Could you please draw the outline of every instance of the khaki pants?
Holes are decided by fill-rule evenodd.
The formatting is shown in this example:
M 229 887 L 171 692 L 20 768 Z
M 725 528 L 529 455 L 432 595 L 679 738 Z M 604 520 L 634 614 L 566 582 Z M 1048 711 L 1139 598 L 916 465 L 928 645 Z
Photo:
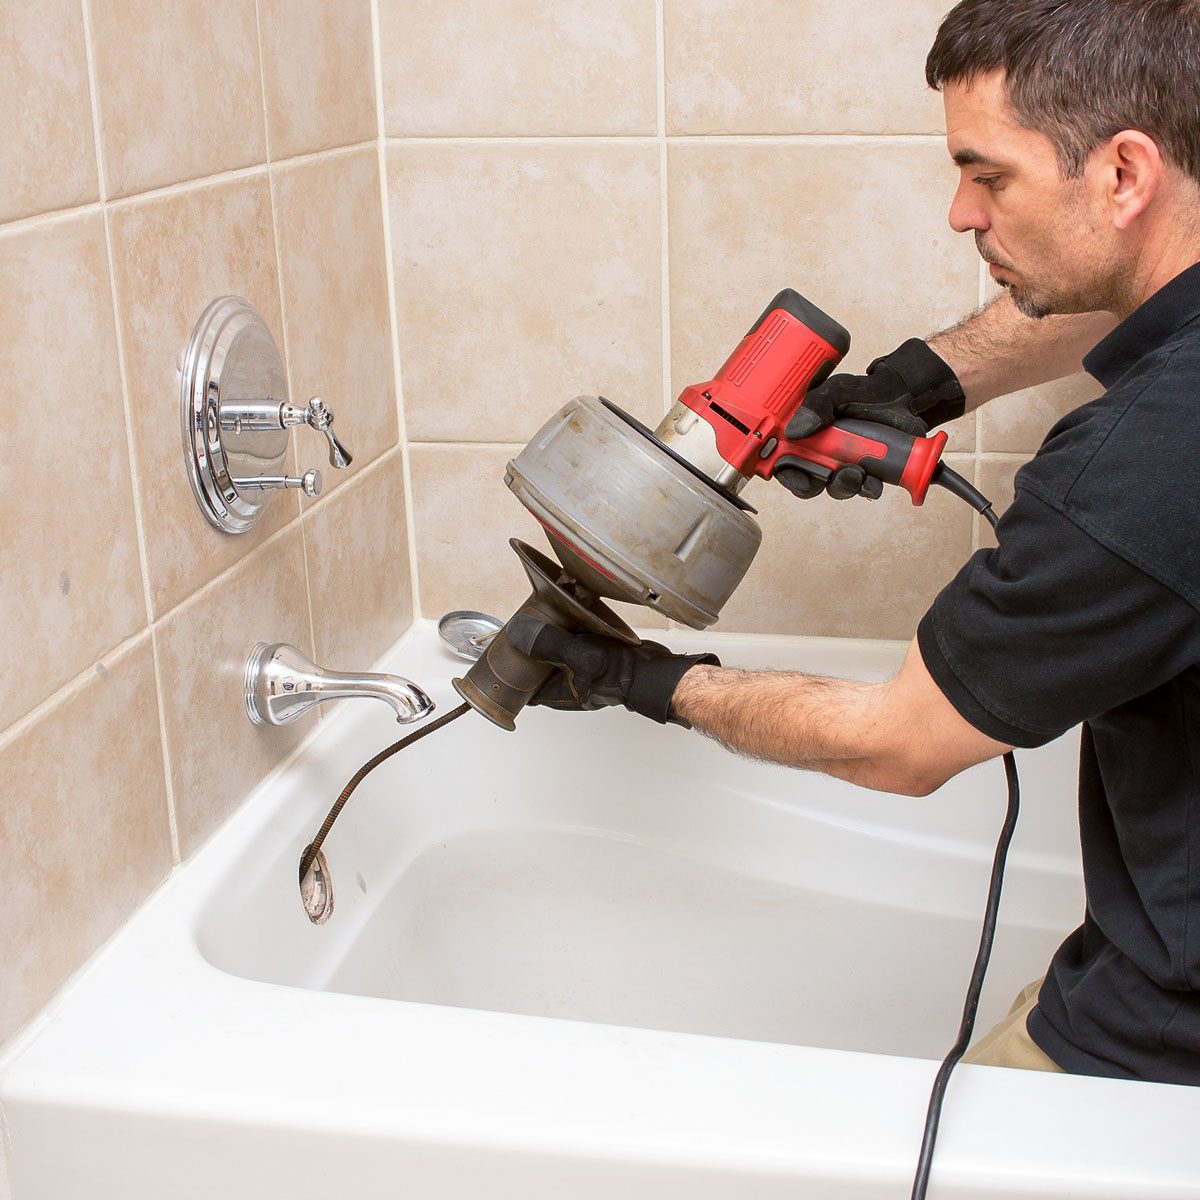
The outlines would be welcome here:
M 1007 1016 L 965 1053 L 961 1061 L 967 1063 L 1063 1073 L 1062 1069 L 1034 1043 L 1026 1029 L 1026 1020 L 1031 1010 L 1035 1007 L 1040 989 L 1044 980 L 1044 976 L 1025 987 L 1017 996 Z

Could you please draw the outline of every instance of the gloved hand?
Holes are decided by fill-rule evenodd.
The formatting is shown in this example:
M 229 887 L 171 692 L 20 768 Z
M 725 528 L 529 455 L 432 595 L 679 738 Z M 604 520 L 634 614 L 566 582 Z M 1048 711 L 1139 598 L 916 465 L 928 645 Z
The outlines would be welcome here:
M 965 396 L 955 373 L 923 340 L 913 338 L 905 342 L 892 353 L 872 361 L 865 376 L 837 374 L 807 394 L 786 428 L 786 436 L 794 441 L 812 435 L 842 416 L 886 424 L 915 435 L 923 435 L 932 427 L 964 414 Z M 792 466 L 777 471 L 774 477 L 800 498 L 811 498 L 826 490 L 832 498 L 842 499 L 861 494 L 873 499 L 882 495 L 882 484 L 855 465 L 839 466 L 828 479 L 820 472 Z
M 659 723 L 671 722 L 689 728 L 691 724 L 674 714 L 670 701 L 681 677 L 697 663 L 721 665 L 714 654 L 676 655 L 660 644 L 646 640 L 634 647 L 612 638 L 588 634 L 572 634 L 528 614 L 518 614 L 508 623 L 507 639 L 517 649 L 535 659 L 554 665 L 557 669 L 536 692 L 530 703 L 575 711 L 590 710 L 619 704 Z

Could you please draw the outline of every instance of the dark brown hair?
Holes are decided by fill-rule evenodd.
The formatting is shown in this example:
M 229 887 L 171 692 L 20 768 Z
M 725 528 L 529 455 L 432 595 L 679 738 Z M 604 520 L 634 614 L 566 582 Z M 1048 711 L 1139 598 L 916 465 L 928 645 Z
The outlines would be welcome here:
M 1093 149 L 1123 129 L 1139 130 L 1154 139 L 1164 157 L 1200 181 L 1200 0 L 963 0 L 944 17 L 926 62 L 926 80 L 934 90 L 999 70 L 1004 71 L 1007 101 L 1020 124 L 1045 134 L 1054 146 L 1064 175 L 1078 176 Z

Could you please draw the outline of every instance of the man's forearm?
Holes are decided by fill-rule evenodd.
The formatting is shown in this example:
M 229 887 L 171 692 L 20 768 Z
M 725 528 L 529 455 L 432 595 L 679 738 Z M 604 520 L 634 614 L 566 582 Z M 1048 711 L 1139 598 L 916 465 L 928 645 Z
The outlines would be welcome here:
M 1082 357 L 1118 323 L 1110 313 L 1090 313 L 1048 317 L 1038 320 L 1023 316 L 1005 293 L 952 327 L 928 339 L 929 346 L 953 369 L 963 387 L 968 411 L 993 398 L 1073 374 L 1081 370 Z
M 916 777 L 902 740 L 896 737 L 889 721 L 884 719 L 883 707 L 886 685 L 786 672 L 755 672 L 702 665 L 691 668 L 682 678 L 674 694 L 671 707 L 698 730 L 737 752 L 784 765 L 820 771 L 865 787 L 911 795 L 924 795 L 941 780 L 932 782 Z

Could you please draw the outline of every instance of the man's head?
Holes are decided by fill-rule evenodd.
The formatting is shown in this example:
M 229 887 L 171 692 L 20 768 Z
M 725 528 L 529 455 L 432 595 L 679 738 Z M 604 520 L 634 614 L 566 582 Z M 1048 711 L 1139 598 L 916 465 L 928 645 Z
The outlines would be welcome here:
M 979 251 L 1022 311 L 1033 317 L 1106 308 L 1124 314 L 1184 266 L 1200 237 L 1200 0 L 963 0 L 944 19 L 926 63 L 927 81 L 945 97 L 948 147 L 962 173 L 949 218 L 956 231 L 974 231 Z

